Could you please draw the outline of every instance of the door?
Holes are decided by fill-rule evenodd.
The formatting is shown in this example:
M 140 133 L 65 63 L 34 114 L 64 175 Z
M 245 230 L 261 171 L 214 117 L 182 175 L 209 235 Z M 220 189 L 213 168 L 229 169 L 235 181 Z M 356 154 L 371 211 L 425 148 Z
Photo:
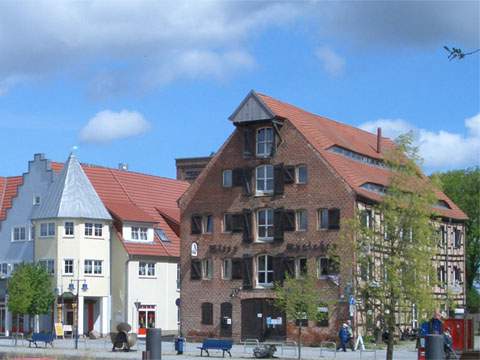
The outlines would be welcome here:
M 94 302 L 88 302 L 87 305 L 87 319 L 88 333 L 94 329 Z
M 155 310 L 154 308 L 148 309 L 150 308 L 143 308 L 138 311 L 138 331 L 139 335 L 146 335 L 147 329 L 150 328 L 155 328 L 156 317 Z
M 248 299 L 241 302 L 241 317 L 242 321 L 241 328 L 241 335 L 242 339 L 258 339 L 259 341 L 270 340 L 284 340 L 286 336 L 286 323 L 284 314 L 274 306 L 273 299 Z
M 231 337 L 232 335 L 232 304 L 228 302 L 226 302 L 221 304 L 220 311 L 220 325 L 221 323 L 220 331 L 220 336 L 223 337 Z

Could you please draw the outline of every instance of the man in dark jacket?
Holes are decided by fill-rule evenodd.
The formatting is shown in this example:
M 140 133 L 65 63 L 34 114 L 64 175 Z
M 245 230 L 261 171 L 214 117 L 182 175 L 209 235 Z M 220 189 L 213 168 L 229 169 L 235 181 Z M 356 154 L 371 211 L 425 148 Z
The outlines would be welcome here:
M 338 336 L 339 336 L 340 343 L 336 350 L 338 350 L 341 348 L 345 353 L 346 351 L 346 345 L 348 341 L 348 325 L 344 323 L 340 329 L 339 332 Z

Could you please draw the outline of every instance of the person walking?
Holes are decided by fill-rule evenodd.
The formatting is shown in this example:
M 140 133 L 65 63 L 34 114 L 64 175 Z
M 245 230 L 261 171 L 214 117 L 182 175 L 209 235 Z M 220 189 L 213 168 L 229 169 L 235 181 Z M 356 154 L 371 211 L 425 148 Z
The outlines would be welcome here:
M 346 324 L 347 326 L 347 331 L 348 335 L 347 344 L 351 349 L 353 351 L 355 351 L 355 347 L 354 340 L 353 331 L 350 320 L 348 320 Z
M 344 351 L 342 352 L 346 352 L 346 345 L 348 341 L 348 325 L 344 323 L 341 327 L 338 334 L 340 342 L 339 346 L 337 348 L 337 352 L 340 348 Z

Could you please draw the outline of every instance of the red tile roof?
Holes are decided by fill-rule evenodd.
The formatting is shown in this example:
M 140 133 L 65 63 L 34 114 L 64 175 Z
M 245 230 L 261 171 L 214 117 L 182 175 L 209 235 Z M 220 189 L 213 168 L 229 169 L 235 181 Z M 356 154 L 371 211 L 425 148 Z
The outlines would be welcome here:
M 145 244 L 123 241 L 125 248 L 130 255 L 169 256 L 178 257 L 180 249 L 179 236 L 175 227 L 174 222 L 179 223 L 180 217 L 177 201 L 189 186 L 187 182 L 134 172 L 82 164 L 82 167 L 104 204 L 114 217 L 122 221 L 133 221 L 155 223 L 154 227 L 163 229 L 170 241 L 162 242 L 156 235 L 153 244 Z M 60 171 L 63 166 L 63 163 L 52 163 L 52 168 L 56 171 Z M 168 221 L 161 212 L 168 215 Z M 124 238 L 119 234 L 122 240 Z
M 328 149 L 335 145 L 377 159 L 383 159 L 385 150 L 390 149 L 396 144 L 390 139 L 382 137 L 381 142 L 381 152 L 376 152 L 377 140 L 376 135 L 351 126 L 334 121 L 311 113 L 263 94 L 255 93 L 267 108 L 278 117 L 288 119 L 303 135 L 310 144 L 318 151 L 357 194 L 375 201 L 379 201 L 381 196 L 373 192 L 360 188 L 364 183 L 373 183 L 388 186 L 391 173 L 388 169 L 371 165 L 354 160 L 346 156 L 332 152 Z M 442 191 L 436 191 L 438 199 L 446 201 L 451 209 L 435 209 L 440 215 L 461 220 L 468 218 Z
M 15 196 L 17 196 L 18 188 L 23 182 L 23 176 L 16 176 L 14 177 L 0 177 L 0 221 L 3 221 L 6 217 L 6 213 L 8 209 L 12 207 L 12 201 Z

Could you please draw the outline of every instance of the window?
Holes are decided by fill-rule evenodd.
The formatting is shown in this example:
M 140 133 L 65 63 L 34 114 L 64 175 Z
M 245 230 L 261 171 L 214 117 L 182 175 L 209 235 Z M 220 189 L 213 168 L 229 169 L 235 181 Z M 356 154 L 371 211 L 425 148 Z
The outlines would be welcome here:
M 177 264 L 176 279 L 176 286 L 177 290 L 180 290 L 181 286 L 181 269 L 180 264 Z
M 148 228 L 144 227 L 131 226 L 131 239 L 134 240 L 140 240 L 144 241 L 148 240 Z
M 257 261 L 257 281 L 259 286 L 269 286 L 273 285 L 274 276 L 273 265 L 273 258 L 268 255 L 261 255 L 263 256 L 258 256 Z
M 168 237 L 164 231 L 163 229 L 157 228 L 156 227 L 155 232 L 162 242 L 170 242 L 169 238 Z
M 458 249 L 459 248 L 461 247 L 461 236 L 462 234 L 460 229 L 454 228 L 454 247 Z
M 232 232 L 233 228 L 232 217 L 233 219 L 233 214 L 226 213 L 224 214 L 223 225 L 223 232 Z
M 329 325 L 329 310 L 327 304 L 323 304 L 317 308 L 317 319 L 316 326 L 319 327 L 328 327 Z
M 203 259 L 201 263 L 202 265 L 202 279 L 205 280 L 211 280 L 213 277 L 213 260 L 211 259 Z
M 55 223 L 48 223 L 48 236 L 54 236 L 55 234 Z
M 305 165 L 300 165 L 296 167 L 296 183 L 301 184 L 306 184 L 308 179 L 307 166 Z
M 36 205 L 40 205 L 41 200 L 40 196 L 36 195 L 35 195 L 33 199 L 33 205 L 38 206 Z
M 273 128 L 262 128 L 257 130 L 257 141 L 256 148 L 257 156 L 267 157 L 271 156 L 274 144 L 274 135 Z
M 100 260 L 85 260 L 84 263 L 84 273 L 87 274 L 93 274 L 98 275 L 102 274 L 102 263 L 104 263 Z
M 155 275 L 155 263 L 149 262 L 139 262 L 139 276 L 143 276 L 154 277 Z
M 360 213 L 360 219 L 362 226 L 369 228 L 372 228 L 373 226 L 372 211 L 368 209 L 369 210 L 362 210 Z
M 305 258 L 297 258 L 295 262 L 295 270 L 296 278 L 301 278 L 307 275 L 308 270 L 307 265 L 307 259 Z
M 71 259 L 65 259 L 64 262 L 64 274 L 67 275 L 73 275 L 74 271 L 74 261 Z
M 26 239 L 26 228 L 24 227 L 14 227 L 12 231 L 12 241 L 25 241 Z
M 326 257 L 321 257 L 317 259 L 317 263 L 318 267 L 317 272 L 318 277 L 321 278 L 325 276 L 334 275 L 338 275 L 339 271 L 339 262 L 334 259 Z
M 91 223 L 85 223 L 85 236 L 92 236 L 93 234 L 93 224 Z
M 296 230 L 299 231 L 306 231 L 308 227 L 308 221 L 307 210 L 297 210 L 296 213 Z
M 213 325 L 213 304 L 211 303 L 206 302 L 201 304 L 201 324 L 206 325 Z
M 441 247 L 446 247 L 448 242 L 447 235 L 447 230 L 445 225 L 441 225 L 443 226 L 440 226 L 441 240 Z
M 198 215 L 193 215 L 191 218 L 191 234 L 201 234 L 202 230 L 202 216 Z
M 322 229 L 337 230 L 340 228 L 340 209 L 336 208 L 332 208 L 328 209 L 326 208 L 322 208 L 318 210 L 317 215 L 318 229 Z
M 54 274 L 55 270 L 54 269 L 54 260 L 50 259 L 46 260 L 41 260 L 39 261 L 39 265 L 44 268 L 46 272 L 50 275 Z
M 455 266 L 453 266 L 452 273 L 452 284 L 457 285 L 461 284 L 462 281 L 461 276 L 461 271 L 459 267 Z
M 35 238 L 35 227 L 36 226 L 32 225 L 30 227 L 30 240 L 34 240 Z
M 440 287 L 442 287 L 446 284 L 447 280 L 447 274 L 445 268 L 446 267 L 442 265 L 437 268 L 437 277 L 439 284 Z
M 9 275 L 8 274 L 8 270 L 9 268 L 8 263 L 1 263 L 0 266 L 0 275 L 5 276 Z
M 272 240 L 274 235 L 273 218 L 273 209 L 262 209 L 257 211 L 257 240 Z
M 222 174 L 222 183 L 223 187 L 232 187 L 232 170 L 224 170 Z
M 261 165 L 256 168 L 256 193 L 261 195 L 264 194 L 269 194 L 273 193 L 274 187 L 274 171 L 272 165 Z
M 328 209 L 324 208 L 318 210 L 318 219 L 319 229 L 328 229 Z
M 203 223 L 202 226 L 203 233 L 209 233 L 209 234 L 213 233 L 213 216 L 211 215 L 205 215 L 207 216 L 203 216 L 202 223 Z
M 97 237 L 102 237 L 102 235 L 103 225 L 101 224 L 94 224 L 94 236 Z
M 55 234 L 55 223 L 41 223 L 40 226 L 40 235 L 41 237 L 54 236 Z
M 141 227 L 140 230 L 140 240 L 147 240 L 148 238 L 147 234 L 148 232 L 147 228 L 143 227 Z
M 65 234 L 66 236 L 70 236 L 74 235 L 74 223 L 72 222 L 65 222 L 64 226 Z
M 232 277 L 232 259 L 224 259 L 223 263 L 222 274 L 222 278 L 226 280 L 230 280 Z
M 341 154 L 354 160 L 360 162 L 375 166 L 382 167 L 386 167 L 386 164 L 381 160 L 366 156 L 346 149 L 338 146 L 333 146 L 328 150 L 330 151 Z

